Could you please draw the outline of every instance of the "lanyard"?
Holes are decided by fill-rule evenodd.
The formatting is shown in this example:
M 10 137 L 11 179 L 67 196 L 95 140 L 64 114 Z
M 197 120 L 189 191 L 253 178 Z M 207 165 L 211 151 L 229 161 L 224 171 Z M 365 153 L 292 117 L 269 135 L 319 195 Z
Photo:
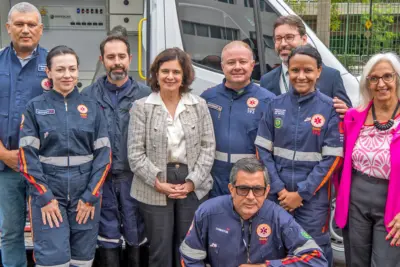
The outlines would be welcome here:
M 281 72 L 283 74 L 281 75 L 282 77 L 283 82 L 285 87 L 285 91 L 288 92 L 289 91 L 286 79 L 286 75 L 284 73 L 283 68 Z
M 242 233 L 243 242 L 245 246 L 247 255 L 247 263 L 251 263 L 250 258 L 250 246 L 251 240 L 252 224 L 252 220 L 249 220 L 249 225 L 248 230 L 247 241 L 246 243 L 245 236 L 245 228 L 243 219 L 241 219 Z

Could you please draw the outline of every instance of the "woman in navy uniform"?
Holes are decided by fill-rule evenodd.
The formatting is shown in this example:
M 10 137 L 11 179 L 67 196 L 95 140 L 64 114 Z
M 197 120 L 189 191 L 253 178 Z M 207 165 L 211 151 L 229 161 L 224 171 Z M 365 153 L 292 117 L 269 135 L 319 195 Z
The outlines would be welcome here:
M 52 90 L 30 101 L 22 118 L 19 143 L 20 171 L 26 178 L 30 185 L 29 206 L 32 226 L 36 266 L 91 266 L 95 252 L 99 221 L 101 188 L 110 166 L 111 156 L 110 144 L 107 133 L 107 125 L 100 108 L 94 100 L 81 96 L 75 85 L 77 81 L 79 60 L 75 52 L 66 46 L 57 46 L 50 51 L 47 57 L 47 66 L 46 73 L 52 84 Z
M 315 87 L 322 70 L 322 60 L 318 51 L 310 45 L 304 45 L 294 49 L 288 60 L 289 66 L 290 89 L 288 93 L 279 96 L 269 102 L 259 126 L 258 133 L 255 143 L 261 159 L 267 168 L 271 178 L 271 197 L 292 214 L 295 219 L 313 238 L 323 251 L 330 265 L 332 264 L 332 251 L 327 223 L 329 221 L 330 181 L 332 174 L 340 164 L 343 152 L 342 141 L 339 130 L 339 116 L 336 112 L 331 98 L 323 94 Z

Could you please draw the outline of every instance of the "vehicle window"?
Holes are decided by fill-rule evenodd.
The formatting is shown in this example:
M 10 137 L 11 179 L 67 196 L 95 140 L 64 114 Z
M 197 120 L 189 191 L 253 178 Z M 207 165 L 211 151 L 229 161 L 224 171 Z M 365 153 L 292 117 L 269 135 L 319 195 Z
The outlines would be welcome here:
M 253 8 L 253 2 L 250 0 L 217 0 L 177 0 L 176 4 L 182 32 L 182 39 L 185 51 L 190 54 L 194 62 L 201 65 L 214 70 L 221 71 L 221 51 L 226 44 L 233 40 L 241 40 L 247 43 L 253 49 L 256 65 L 252 76 L 254 80 L 259 80 L 261 76 L 258 55 L 255 26 Z M 279 64 L 279 60 L 274 51 L 274 47 L 272 39 L 272 30 L 273 24 L 277 16 L 267 3 L 263 2 L 262 9 L 263 32 L 263 37 L 265 45 L 266 70 L 270 70 L 275 64 Z

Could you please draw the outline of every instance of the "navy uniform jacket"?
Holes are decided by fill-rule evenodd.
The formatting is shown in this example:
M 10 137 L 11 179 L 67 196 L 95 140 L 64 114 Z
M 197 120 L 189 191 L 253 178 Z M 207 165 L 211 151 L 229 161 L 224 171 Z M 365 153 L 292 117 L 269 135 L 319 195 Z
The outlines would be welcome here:
M 297 191 L 304 200 L 309 201 L 319 189 L 328 182 L 333 172 L 338 166 L 343 155 L 342 138 L 339 129 L 339 117 L 334 108 L 332 99 L 323 94 L 318 90 L 304 96 L 297 95 L 291 87 L 289 92 L 279 96 L 267 104 L 265 115 L 261 121 L 256 140 L 259 155 L 269 172 L 271 181 L 271 194 L 275 194 L 285 188 L 289 191 Z
M 46 64 L 47 50 L 38 46 L 28 63 L 23 68 L 15 53 L 11 44 L 0 51 L 0 139 L 6 149 L 13 150 L 18 149 L 19 129 L 22 113 L 25 109 L 28 101 L 41 94 L 49 88 L 47 84 L 47 76 L 45 72 Z M 0 171 L 4 171 L 5 164 L 0 160 Z
M 288 266 L 296 267 L 307 266 L 323 267 L 328 265 L 319 247 L 314 241 L 295 221 L 286 211 L 269 200 L 265 200 L 263 205 L 252 219 L 244 221 L 234 210 L 231 196 L 225 195 L 208 200 L 199 207 L 195 214 L 194 220 L 185 239 L 180 248 L 185 267 L 203 267 L 207 261 L 212 267 L 237 267 L 249 261 L 253 264 L 264 264 L 275 267 Z
M 351 100 L 349 98 L 344 87 L 343 81 L 339 71 L 333 68 L 323 65 L 321 74 L 317 82 L 316 87 L 320 89 L 321 92 L 328 96 L 332 98 L 336 97 L 344 101 L 348 107 L 352 106 Z M 282 65 L 269 72 L 265 74 L 261 77 L 260 86 L 264 87 L 276 95 L 281 95 L 280 82 L 281 75 L 282 69 Z
M 118 98 L 118 108 L 114 107 L 107 91 L 108 89 L 104 87 L 106 76 L 102 76 L 95 83 L 89 86 L 82 91 L 82 95 L 88 96 L 92 99 L 97 101 L 104 111 L 108 132 L 110 139 L 113 155 L 111 171 L 114 175 L 124 172 L 132 173 L 130 169 L 127 154 L 127 141 L 129 121 L 130 116 L 129 113 L 134 101 L 149 95 L 152 91 L 148 86 L 138 83 L 134 80 L 132 80 L 132 86 L 125 92 L 123 96 Z
M 235 162 L 241 158 L 250 157 L 255 157 L 256 151 L 254 143 L 257 133 L 259 123 L 265 111 L 266 102 L 275 96 L 267 90 L 252 83 L 242 89 L 242 94 L 225 87 L 225 79 L 222 83 L 203 92 L 201 96 L 206 100 L 213 122 L 216 141 L 216 152 L 214 164 L 211 173 L 214 179 L 214 188 L 217 188 L 216 195 L 229 194 L 228 187 L 230 170 Z
M 44 206 L 55 198 L 50 187 L 59 188 L 53 184 L 49 187 L 46 170 L 54 167 L 60 168 L 79 167 L 84 166 L 81 172 L 86 174 L 88 164 L 90 173 L 87 187 L 80 199 L 89 204 L 94 204 L 99 200 L 101 187 L 109 170 L 111 161 L 111 150 L 107 130 L 107 125 L 100 107 L 94 100 L 80 95 L 76 87 L 69 95 L 65 97 L 53 90 L 30 101 L 26 110 L 23 115 L 20 127 L 20 171 L 26 178 L 31 186 L 31 195 L 37 197 L 40 205 Z M 68 197 L 77 193 L 68 191 Z

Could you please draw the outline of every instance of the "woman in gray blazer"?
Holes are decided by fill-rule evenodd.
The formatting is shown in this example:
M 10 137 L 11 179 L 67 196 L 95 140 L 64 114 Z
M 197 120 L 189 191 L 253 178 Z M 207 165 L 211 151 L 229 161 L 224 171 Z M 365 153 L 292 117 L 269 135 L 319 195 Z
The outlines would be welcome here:
M 189 87 L 195 77 L 190 57 L 179 48 L 170 48 L 160 53 L 153 62 L 148 80 L 153 92 L 149 96 L 136 101 L 132 107 L 128 135 L 128 155 L 130 166 L 134 174 L 131 192 L 131 196 L 138 200 L 145 224 L 146 232 L 150 244 L 149 253 L 149 267 L 167 267 L 180 266 L 179 245 L 183 240 L 189 228 L 195 212 L 200 203 L 205 200 L 213 182 L 210 172 L 214 160 L 215 148 L 215 140 L 212 122 L 206 102 L 198 96 L 189 93 Z

